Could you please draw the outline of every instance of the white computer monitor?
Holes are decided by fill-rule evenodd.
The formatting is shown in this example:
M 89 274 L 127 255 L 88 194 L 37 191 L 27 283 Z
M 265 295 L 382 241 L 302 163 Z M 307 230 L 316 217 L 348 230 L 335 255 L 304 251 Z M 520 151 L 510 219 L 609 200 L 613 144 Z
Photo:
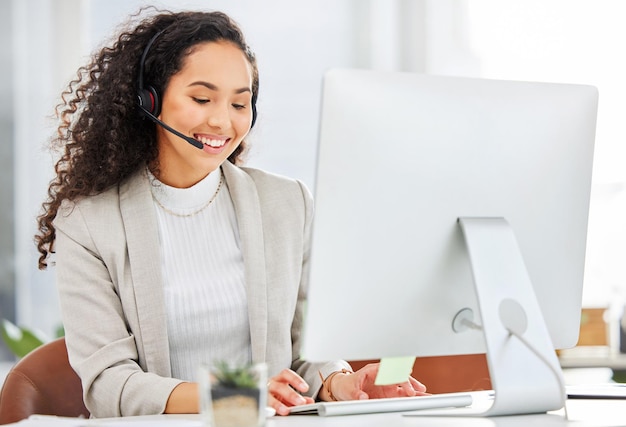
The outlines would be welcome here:
M 575 346 L 579 330 L 598 93 L 594 87 L 583 85 L 509 81 L 362 70 L 336 69 L 324 76 L 315 195 L 316 204 L 313 230 L 309 297 L 304 328 L 303 356 L 311 360 L 347 359 L 360 360 L 399 356 L 424 356 L 486 353 L 492 382 L 501 403 L 492 413 L 541 412 L 562 404 L 561 388 L 554 380 L 555 369 L 560 370 L 553 349 Z M 517 327 L 533 348 L 549 358 L 542 362 L 530 348 L 513 337 L 507 327 Z M 534 382 L 538 376 L 547 380 L 545 396 Z M 506 401 L 527 399 L 527 408 Z M 532 390 L 535 398 L 524 395 Z

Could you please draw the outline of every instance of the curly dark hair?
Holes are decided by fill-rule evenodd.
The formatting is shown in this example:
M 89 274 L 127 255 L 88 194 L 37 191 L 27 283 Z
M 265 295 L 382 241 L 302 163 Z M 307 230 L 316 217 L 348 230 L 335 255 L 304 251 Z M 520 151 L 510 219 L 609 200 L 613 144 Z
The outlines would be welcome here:
M 60 150 L 61 155 L 54 167 L 56 176 L 49 185 L 47 199 L 42 205 L 43 212 L 38 218 L 38 232 L 35 236 L 35 242 L 40 253 L 38 264 L 40 269 L 46 269 L 48 256 L 52 253 L 56 233 L 53 222 L 64 200 L 73 201 L 81 197 L 97 194 L 120 183 L 140 168 L 148 166 L 157 168 L 157 153 L 156 124 L 144 118 L 138 107 L 138 79 L 141 57 L 150 40 L 158 34 L 150 48 L 144 64 L 143 80 L 160 93 L 164 92 L 171 77 L 181 70 L 184 60 L 198 43 L 229 40 L 245 52 L 253 71 L 252 102 L 254 107 L 258 96 L 259 82 L 256 60 L 246 43 L 240 28 L 231 18 L 220 12 L 179 12 L 163 11 L 150 7 L 141 10 L 129 20 L 111 47 L 104 47 L 94 54 L 89 64 L 78 69 L 77 76 L 61 94 L 62 101 L 55 109 L 59 122 L 56 135 L 51 142 L 51 148 Z M 246 145 L 242 143 L 227 159 L 234 164 L 239 164 Z M 148 12 L 148 17 L 140 18 Z

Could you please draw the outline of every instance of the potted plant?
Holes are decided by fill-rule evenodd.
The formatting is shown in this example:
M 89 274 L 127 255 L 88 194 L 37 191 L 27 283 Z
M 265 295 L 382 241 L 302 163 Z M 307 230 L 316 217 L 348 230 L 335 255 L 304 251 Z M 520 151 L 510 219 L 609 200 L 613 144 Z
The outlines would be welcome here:
M 11 352 L 18 358 L 22 358 L 31 351 L 40 346 L 45 342 L 45 339 L 35 332 L 28 328 L 24 327 L 20 327 L 14 324 L 10 321 L 6 319 L 2 319 L 0 323 L 0 335 L 2 339 Z
M 264 364 L 256 364 L 240 366 L 221 361 L 212 366 L 206 375 L 209 379 L 210 390 L 205 390 L 209 396 L 210 408 L 205 408 L 212 416 L 213 427 L 254 427 L 263 426 L 265 422 L 266 390 L 266 368 Z

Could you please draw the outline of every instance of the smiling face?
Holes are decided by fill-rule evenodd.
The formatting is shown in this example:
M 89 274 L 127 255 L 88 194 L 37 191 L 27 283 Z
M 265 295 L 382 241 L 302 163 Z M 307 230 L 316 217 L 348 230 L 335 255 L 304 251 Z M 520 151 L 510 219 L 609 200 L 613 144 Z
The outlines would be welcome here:
M 203 148 L 199 149 L 157 125 L 157 135 L 159 171 L 158 176 L 159 180 L 170 186 L 181 188 L 190 187 L 218 168 L 230 156 L 250 130 L 252 119 L 252 68 L 244 53 L 235 45 L 226 41 L 199 43 L 186 58 L 180 71 L 171 77 L 163 94 L 160 119 L 171 127 L 188 136 L 202 142 Z

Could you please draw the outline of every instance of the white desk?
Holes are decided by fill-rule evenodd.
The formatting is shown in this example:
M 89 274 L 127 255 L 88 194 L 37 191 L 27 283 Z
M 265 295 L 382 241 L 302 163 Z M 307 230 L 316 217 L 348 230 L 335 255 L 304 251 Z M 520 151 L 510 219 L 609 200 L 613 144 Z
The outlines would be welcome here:
M 569 420 L 564 419 L 563 410 L 547 414 L 483 418 L 455 417 L 433 417 L 429 416 L 407 417 L 400 413 L 377 414 L 333 417 L 303 416 L 273 417 L 268 420 L 267 427 L 401 427 L 410 426 L 447 427 L 451 426 L 474 427 L 558 427 L 566 426 L 587 427 L 626 427 L 626 400 L 570 400 L 567 404 Z M 110 419 L 88 420 L 66 419 L 33 419 L 7 425 L 13 427 L 77 427 L 90 426 L 115 427 L 201 427 L 199 415 L 185 415 L 181 416 L 159 415 L 157 416 L 133 417 Z
M 562 368 L 579 368 L 606 367 L 618 371 L 626 371 L 626 354 L 617 353 L 605 346 L 603 347 L 598 347 L 582 347 L 565 350 L 560 353 L 559 360 Z

